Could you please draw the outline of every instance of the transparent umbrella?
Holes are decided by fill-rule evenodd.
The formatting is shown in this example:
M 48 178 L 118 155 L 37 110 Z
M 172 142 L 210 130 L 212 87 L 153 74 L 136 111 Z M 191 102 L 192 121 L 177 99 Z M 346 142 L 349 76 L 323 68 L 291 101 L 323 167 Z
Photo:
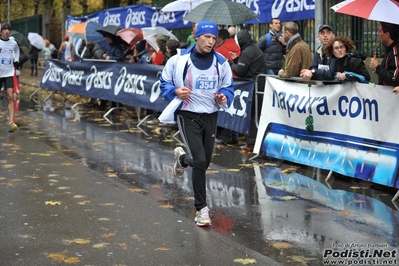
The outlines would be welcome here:
M 186 11 L 190 11 L 199 5 L 205 2 L 211 1 L 213 0 L 176 0 L 164 6 L 160 11 L 163 12 L 169 12 Z
M 166 29 L 166 28 L 158 26 L 154 27 L 146 27 L 142 28 L 142 31 L 144 39 L 157 51 L 161 50 L 156 42 L 156 39 L 159 34 L 165 35 L 167 36 L 171 39 L 175 39 L 175 40 L 179 41 L 177 37 L 171 32 Z
M 29 32 L 28 35 L 28 39 L 31 45 L 35 47 L 40 50 L 44 49 L 46 47 L 45 42 L 42 36 L 37 33 L 31 32 Z

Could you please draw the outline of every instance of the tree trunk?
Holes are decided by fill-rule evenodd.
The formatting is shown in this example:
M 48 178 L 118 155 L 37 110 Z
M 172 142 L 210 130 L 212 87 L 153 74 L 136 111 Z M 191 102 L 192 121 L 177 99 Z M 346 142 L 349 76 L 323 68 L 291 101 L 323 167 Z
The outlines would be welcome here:
M 121 0 L 103 0 L 103 3 L 104 9 L 107 9 L 115 7 L 120 7 L 120 4 Z

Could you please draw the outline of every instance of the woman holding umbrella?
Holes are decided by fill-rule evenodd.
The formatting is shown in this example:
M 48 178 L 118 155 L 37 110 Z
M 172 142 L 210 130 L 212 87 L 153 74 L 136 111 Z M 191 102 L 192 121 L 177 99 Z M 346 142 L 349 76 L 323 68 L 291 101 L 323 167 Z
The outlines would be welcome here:
M 29 52 L 29 57 L 31 65 L 31 76 L 35 75 L 36 76 L 38 75 L 37 72 L 38 63 L 39 53 L 41 50 L 32 45 L 31 46 Z

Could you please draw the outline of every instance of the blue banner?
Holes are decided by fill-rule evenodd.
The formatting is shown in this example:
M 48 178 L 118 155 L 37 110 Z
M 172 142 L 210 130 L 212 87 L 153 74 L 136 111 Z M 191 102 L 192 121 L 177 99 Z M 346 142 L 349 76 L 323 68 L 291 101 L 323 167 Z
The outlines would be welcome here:
M 76 94 L 87 97 L 95 98 L 122 103 L 123 105 L 136 106 L 157 111 L 161 111 L 167 106 L 169 102 L 162 98 L 159 86 L 160 82 L 159 77 L 164 67 L 148 64 L 140 64 L 116 62 L 109 62 L 101 60 L 82 62 L 71 62 L 55 60 L 47 60 L 40 86 L 49 90 L 60 91 L 72 94 Z M 234 81 L 235 93 L 235 97 L 234 102 L 229 109 L 229 113 L 224 111 L 219 111 L 218 126 L 227 128 L 243 134 L 249 134 L 249 125 L 254 87 L 254 81 L 238 79 Z
M 264 153 L 269 156 L 299 163 L 304 163 L 319 168 L 332 170 L 335 172 L 363 180 L 381 184 L 392 187 L 399 188 L 398 168 L 397 159 L 399 156 L 399 145 L 392 143 L 383 143 L 380 141 L 368 139 L 328 132 L 322 132 L 316 131 L 311 134 L 304 129 L 300 129 L 281 124 L 274 123 L 270 123 L 265 131 L 261 148 Z
M 393 210 L 385 204 L 378 200 L 359 193 L 350 192 L 343 190 L 330 188 L 321 182 L 295 172 L 288 174 L 283 173 L 283 169 L 274 167 L 267 166 L 260 170 L 261 175 L 260 179 L 263 179 L 267 195 L 271 197 L 273 201 L 284 201 L 284 196 L 295 196 L 303 200 L 304 205 L 311 201 L 320 206 L 325 206 L 329 210 L 333 212 L 348 211 L 354 214 L 358 214 L 360 208 L 363 215 L 352 215 L 353 222 L 358 223 L 364 223 L 367 218 L 368 230 L 373 231 L 376 235 L 382 239 L 386 239 L 388 244 L 392 246 L 396 246 L 396 241 L 392 242 L 392 239 L 397 239 L 399 231 L 396 225 L 399 221 L 399 212 Z M 338 226 L 347 226 L 343 224 L 340 225 L 341 221 L 336 220 Z
M 163 7 L 153 7 L 146 5 L 135 5 L 125 7 L 109 9 L 90 14 L 84 17 L 78 17 L 68 16 L 66 25 L 67 29 L 76 24 L 87 21 L 95 21 L 103 25 L 116 25 L 122 28 L 128 28 L 130 27 L 137 28 L 161 26 L 169 30 L 183 28 L 192 26 L 191 22 L 183 20 L 188 11 L 170 12 L 159 12 Z M 245 24 L 260 24 L 269 23 L 271 19 L 277 17 L 282 21 L 292 21 L 310 19 L 315 17 L 315 0 L 236 0 L 235 2 L 241 3 L 245 5 L 257 14 L 259 18 L 245 22 Z

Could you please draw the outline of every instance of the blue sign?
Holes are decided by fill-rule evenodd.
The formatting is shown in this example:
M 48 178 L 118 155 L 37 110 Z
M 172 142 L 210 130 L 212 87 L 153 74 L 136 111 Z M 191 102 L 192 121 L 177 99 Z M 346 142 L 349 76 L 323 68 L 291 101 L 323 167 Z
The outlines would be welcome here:
M 396 144 L 361 138 L 336 133 L 315 131 L 311 135 L 304 129 L 295 128 L 290 126 L 276 123 L 269 123 L 263 137 L 261 149 L 265 154 L 269 156 L 314 166 L 319 168 L 332 170 L 343 175 L 355 177 L 359 179 L 376 183 L 392 187 L 399 188 L 399 184 L 397 162 L 399 155 L 399 146 Z
M 43 76 L 40 85 L 42 88 L 74 94 L 116 102 L 131 106 L 136 106 L 157 111 L 163 111 L 169 102 L 161 97 L 161 91 L 159 87 L 160 82 L 159 77 L 164 67 L 150 64 L 141 64 L 117 62 L 108 62 L 104 60 L 98 60 L 94 63 L 90 61 L 84 62 L 73 62 L 54 60 L 47 60 Z M 249 134 L 249 125 L 254 87 L 254 80 L 234 80 L 235 96 L 233 106 L 229 108 L 229 113 L 224 111 L 219 111 L 218 126 L 230 129 L 243 134 Z
M 193 26 L 191 22 L 183 20 L 188 11 L 168 12 L 161 12 L 162 7 L 152 7 L 148 5 L 134 5 L 125 7 L 109 9 L 90 14 L 84 17 L 78 17 L 68 16 L 66 25 L 67 29 L 76 24 L 87 21 L 95 21 L 103 25 L 116 25 L 122 28 L 137 28 L 161 26 L 169 30 L 189 27 Z M 315 17 L 315 0 L 236 0 L 235 2 L 241 3 L 245 5 L 257 14 L 259 18 L 245 22 L 245 24 L 261 24 L 270 23 L 272 18 L 278 18 L 282 21 L 292 21 L 310 19 Z

